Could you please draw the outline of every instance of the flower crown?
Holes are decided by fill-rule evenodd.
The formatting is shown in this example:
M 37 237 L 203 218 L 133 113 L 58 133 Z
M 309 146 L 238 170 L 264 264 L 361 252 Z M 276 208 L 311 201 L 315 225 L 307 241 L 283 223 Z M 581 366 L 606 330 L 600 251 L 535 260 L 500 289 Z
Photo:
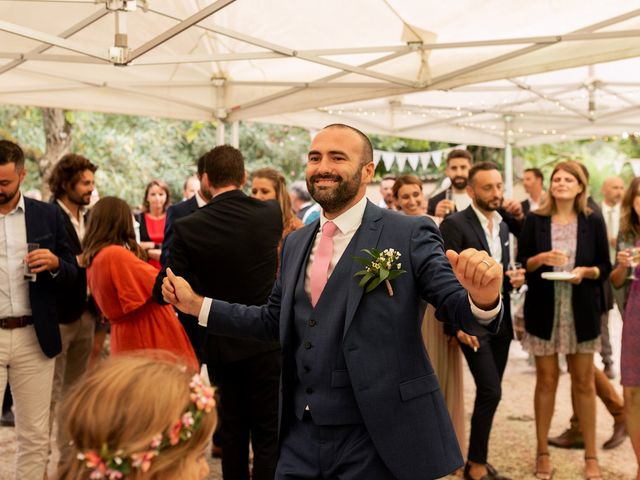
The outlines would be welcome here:
M 199 374 L 195 374 L 190 381 L 190 403 L 186 410 L 167 432 L 158 434 L 153 437 L 147 450 L 133 453 L 126 456 L 122 450 L 112 452 L 107 444 L 103 443 L 100 450 L 88 450 L 77 454 L 78 460 L 84 462 L 87 469 L 91 470 L 89 478 L 93 480 L 118 480 L 123 479 L 134 469 L 139 469 L 143 472 L 148 471 L 151 465 L 151 461 L 164 450 L 190 438 L 199 427 L 205 415 L 211 412 L 215 406 L 214 389 L 205 383 Z

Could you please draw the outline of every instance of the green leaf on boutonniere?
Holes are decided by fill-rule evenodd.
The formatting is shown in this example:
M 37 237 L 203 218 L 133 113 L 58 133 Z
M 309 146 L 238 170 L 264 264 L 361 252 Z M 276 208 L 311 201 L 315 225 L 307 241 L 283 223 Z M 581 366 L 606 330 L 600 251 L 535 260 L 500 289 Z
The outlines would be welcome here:
M 401 269 L 401 263 L 396 262 L 402 254 L 395 250 L 390 248 L 385 250 L 371 249 L 361 250 L 372 258 L 354 257 L 357 262 L 365 266 L 365 269 L 357 272 L 354 276 L 362 276 L 359 282 L 359 286 L 365 289 L 366 293 L 370 292 L 376 288 L 380 283 L 384 282 L 387 288 L 388 294 L 392 297 L 394 293 L 390 281 L 407 272 Z

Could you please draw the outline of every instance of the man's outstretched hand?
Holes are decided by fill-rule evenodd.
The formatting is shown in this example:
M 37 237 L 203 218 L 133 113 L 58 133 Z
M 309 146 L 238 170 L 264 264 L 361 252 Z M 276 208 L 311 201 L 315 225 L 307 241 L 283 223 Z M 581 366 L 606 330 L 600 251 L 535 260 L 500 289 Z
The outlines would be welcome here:
M 184 313 L 198 317 L 202 306 L 203 298 L 195 293 L 187 281 L 182 277 L 175 275 L 170 268 L 167 268 L 165 277 L 162 284 L 162 293 L 164 301 L 174 306 Z
M 474 304 L 478 307 L 484 310 L 490 310 L 498 305 L 503 281 L 503 270 L 502 265 L 497 262 L 485 252 L 470 248 L 462 251 L 459 254 L 452 250 L 447 250 L 446 255 L 460 284 L 467 290 Z

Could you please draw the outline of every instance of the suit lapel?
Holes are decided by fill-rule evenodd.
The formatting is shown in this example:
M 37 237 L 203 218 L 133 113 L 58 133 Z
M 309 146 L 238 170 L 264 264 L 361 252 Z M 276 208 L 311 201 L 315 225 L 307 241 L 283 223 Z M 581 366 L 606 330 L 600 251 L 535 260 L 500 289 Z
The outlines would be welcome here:
M 491 256 L 491 250 L 487 242 L 485 233 L 475 212 L 470 205 L 464 212 L 474 232 L 481 244 L 484 250 L 488 252 Z
M 361 256 L 363 249 L 367 249 L 378 248 L 378 243 L 382 229 L 382 210 L 368 201 L 363 217 L 362 224 L 356 232 L 354 255 Z M 353 260 L 347 280 L 349 288 L 347 299 L 347 306 L 343 337 L 348 330 L 354 317 L 355 313 L 364 293 L 364 289 L 358 286 L 358 279 L 354 277 L 355 273 L 363 268 L 361 265 Z

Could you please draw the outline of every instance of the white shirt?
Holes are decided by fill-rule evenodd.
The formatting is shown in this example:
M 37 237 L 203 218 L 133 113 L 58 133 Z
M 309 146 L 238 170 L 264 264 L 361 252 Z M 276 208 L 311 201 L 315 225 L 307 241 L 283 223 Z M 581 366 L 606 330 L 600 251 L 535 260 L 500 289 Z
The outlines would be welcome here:
M 471 205 L 472 201 L 468 194 L 465 192 L 461 193 L 457 193 L 454 191 L 452 191 L 452 199 L 456 207 L 456 211 L 460 212 L 464 210 Z
M 24 280 L 24 258 L 27 253 L 27 238 L 25 218 L 25 204 L 23 195 L 19 192 L 20 198 L 15 208 L 6 215 L 0 214 L 0 286 L 0 318 L 31 315 L 28 280 Z
M 361 200 L 348 210 L 332 220 L 338 228 L 333 237 L 333 252 L 328 271 L 328 276 L 330 277 L 336 265 L 340 259 L 358 228 L 360 227 L 368 199 L 364 196 Z M 305 292 L 310 295 L 309 280 L 310 269 L 321 237 L 322 226 L 328 221 L 322 211 L 320 219 L 320 227 L 317 232 L 307 264 L 305 272 Z M 497 307 L 489 311 L 482 310 L 473 304 L 469 297 L 472 312 L 481 324 L 485 325 L 491 322 L 499 312 L 501 307 L 501 300 Z M 198 317 L 198 321 L 201 326 L 206 327 L 208 322 L 208 318 L 212 302 L 211 298 L 205 297 L 202 304 Z
M 530 197 L 528 198 L 529 202 L 529 211 L 533 211 L 537 210 L 540 206 L 543 197 L 542 193 L 540 197 L 540 201 L 537 202 L 535 201 Z
M 85 230 L 85 223 L 84 218 L 87 208 L 83 206 L 79 208 L 79 219 L 76 219 L 75 217 L 63 202 L 59 198 L 57 201 L 58 204 L 67 215 L 69 217 L 72 224 L 75 230 L 79 240 L 82 241 L 84 236 Z
M 502 243 L 500 237 L 500 224 L 503 220 L 501 215 L 497 211 L 492 212 L 491 219 L 492 228 L 489 231 L 489 220 L 476 206 L 472 204 L 472 208 L 479 220 L 484 232 L 487 245 L 489 246 L 490 252 L 488 252 L 497 263 L 502 263 Z
M 612 207 L 603 201 L 601 205 L 603 215 L 606 225 L 608 238 L 617 238 L 619 232 L 621 209 L 621 203 L 618 203 Z M 613 264 L 615 261 L 615 248 L 609 245 L 610 255 L 610 259 Z

